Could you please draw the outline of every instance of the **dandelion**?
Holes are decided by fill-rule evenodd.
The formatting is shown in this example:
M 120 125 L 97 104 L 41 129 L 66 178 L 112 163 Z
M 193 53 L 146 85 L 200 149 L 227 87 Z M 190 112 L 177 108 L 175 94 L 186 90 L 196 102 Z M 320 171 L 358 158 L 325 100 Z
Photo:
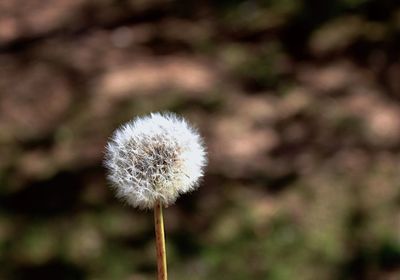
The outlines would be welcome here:
M 130 205 L 142 209 L 150 209 L 154 208 L 158 267 L 158 279 L 167 279 L 165 245 L 162 212 L 162 206 L 168 207 L 182 194 L 198 188 L 199 180 L 203 175 L 203 170 L 206 163 L 206 152 L 201 138 L 195 129 L 190 126 L 183 118 L 171 113 L 154 113 L 147 116 L 137 118 L 117 129 L 106 147 L 105 164 L 109 171 L 108 177 L 112 184 L 117 196 Z

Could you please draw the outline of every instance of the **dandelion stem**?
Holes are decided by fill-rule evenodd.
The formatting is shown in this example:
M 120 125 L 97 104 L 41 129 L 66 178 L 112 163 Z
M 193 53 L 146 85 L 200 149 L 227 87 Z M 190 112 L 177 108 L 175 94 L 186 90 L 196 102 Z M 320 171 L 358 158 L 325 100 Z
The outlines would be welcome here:
M 166 250 L 165 246 L 164 227 L 162 205 L 160 201 L 155 202 L 154 211 L 155 230 L 156 240 L 156 248 L 157 258 L 158 276 L 157 280 L 167 280 L 167 271 Z

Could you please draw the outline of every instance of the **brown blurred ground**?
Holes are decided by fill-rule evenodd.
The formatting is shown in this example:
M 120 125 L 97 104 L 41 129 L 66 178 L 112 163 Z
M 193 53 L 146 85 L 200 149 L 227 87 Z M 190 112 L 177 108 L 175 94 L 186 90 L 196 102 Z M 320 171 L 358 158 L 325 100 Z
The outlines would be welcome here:
M 400 279 L 400 59 L 400 5 L 395 1 L 344 0 L 338 1 L 223 1 L 216 3 L 204 1 L 29 0 L 1 0 L 0 9 L 0 279 L 155 279 L 155 257 L 151 213 L 132 210 L 118 202 L 108 188 L 102 165 L 104 145 L 114 129 L 120 124 L 136 116 L 153 111 L 176 111 L 198 126 L 207 143 L 210 163 L 200 190 L 183 197 L 165 212 L 170 279 L 378 279 L 391 280 Z

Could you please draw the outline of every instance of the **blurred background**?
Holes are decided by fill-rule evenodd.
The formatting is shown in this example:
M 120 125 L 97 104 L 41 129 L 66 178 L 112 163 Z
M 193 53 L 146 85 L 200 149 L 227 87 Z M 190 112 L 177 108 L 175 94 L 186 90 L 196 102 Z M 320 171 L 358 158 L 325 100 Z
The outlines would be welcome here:
M 116 127 L 138 115 L 160 110 L 180 113 L 197 126 L 207 142 L 210 163 L 200 189 L 181 198 L 165 212 L 170 279 L 221 279 L 318 280 L 343 279 L 400 280 L 400 5 L 398 1 L 347 0 L 325 1 L 272 0 L 258 1 L 88 0 L 1 0 L 0 5 L 0 279 L 120 279 L 139 280 L 154 279 L 156 270 L 152 213 L 131 209 L 115 199 L 107 183 L 102 162 L 105 142 Z

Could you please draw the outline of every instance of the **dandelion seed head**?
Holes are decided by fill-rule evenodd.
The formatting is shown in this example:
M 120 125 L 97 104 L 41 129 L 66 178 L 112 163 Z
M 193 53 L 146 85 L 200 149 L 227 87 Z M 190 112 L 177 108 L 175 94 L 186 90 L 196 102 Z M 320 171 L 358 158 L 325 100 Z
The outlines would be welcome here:
M 105 160 L 105 165 L 108 169 L 108 177 L 112 184 L 117 196 L 132 206 L 144 209 L 153 207 L 156 201 L 160 200 L 164 206 L 168 206 L 175 202 L 179 195 L 193 190 L 198 187 L 199 180 L 203 175 L 203 169 L 207 163 L 206 153 L 202 139 L 195 129 L 188 124 L 184 119 L 172 113 L 153 113 L 144 117 L 139 117 L 123 125 L 115 131 L 106 147 Z

